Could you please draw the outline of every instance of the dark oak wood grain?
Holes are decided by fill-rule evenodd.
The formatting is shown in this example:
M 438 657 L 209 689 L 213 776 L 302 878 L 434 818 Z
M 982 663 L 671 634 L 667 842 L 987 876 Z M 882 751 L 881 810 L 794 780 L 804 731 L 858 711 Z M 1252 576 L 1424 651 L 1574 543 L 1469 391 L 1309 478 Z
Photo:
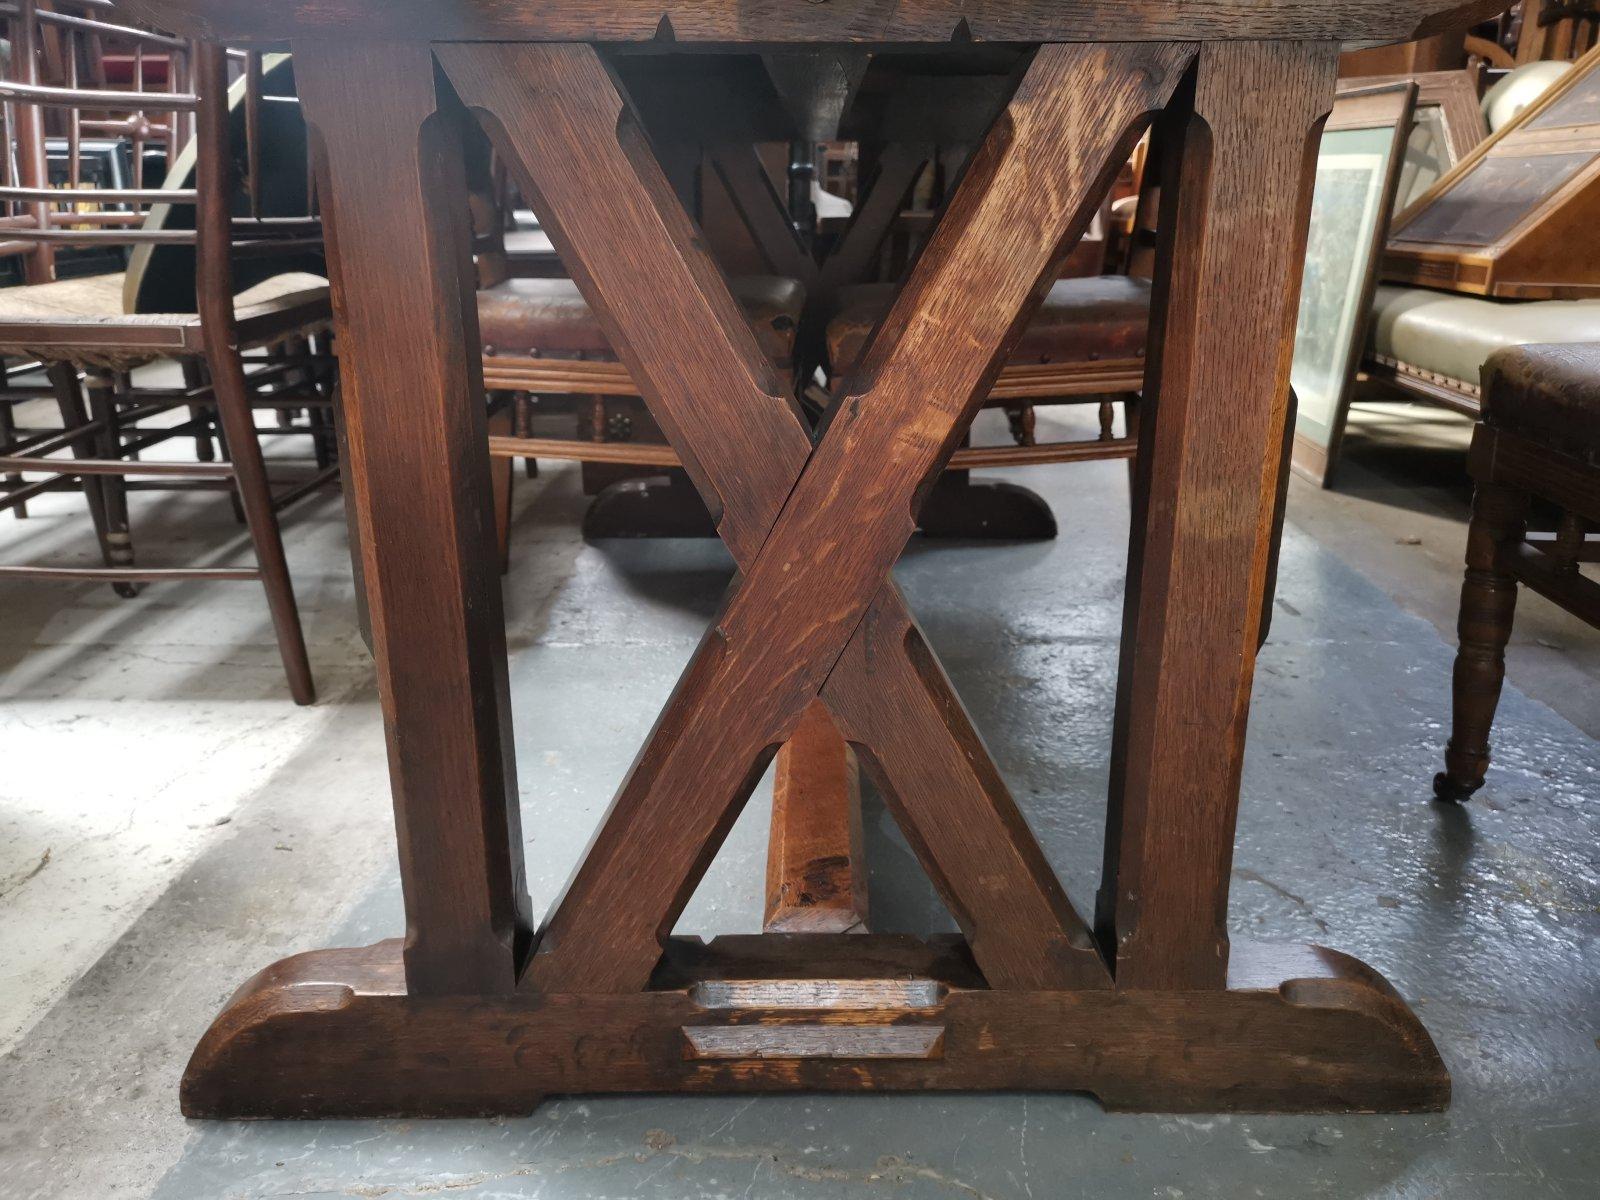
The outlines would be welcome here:
M 1226 908 L 1243 750 L 1289 398 L 1289 373 L 1319 129 L 1331 106 L 1337 62 L 1333 45 L 1209 44 L 1200 53 L 1189 130 L 1164 191 L 1163 239 L 1151 343 L 1153 350 L 1141 437 L 1112 768 L 1111 804 L 1098 925 L 1113 946 L 1118 987 L 1221 988 L 1227 976 Z M 1270 118 L 1261 111 L 1262 96 L 1273 97 Z
M 410 929 L 407 942 L 286 959 L 245 985 L 199 1045 L 184 1082 L 185 1112 L 205 1116 L 454 1115 L 525 1110 L 549 1092 L 1028 1088 L 1090 1090 L 1109 1106 L 1177 1111 L 1430 1109 L 1448 1102 L 1448 1078 L 1425 1031 L 1385 981 L 1358 962 L 1319 948 L 1228 946 L 1224 918 L 1245 723 L 1284 460 L 1289 359 L 1318 125 L 1331 103 L 1339 42 L 1433 28 L 1439 13 L 1420 3 L 886 3 L 852 0 L 802 10 L 763 3 L 387 5 L 382 28 L 418 43 L 337 45 L 331 31 L 362 37 L 377 11 L 361 0 L 264 13 L 229 0 L 145 0 L 173 22 L 296 36 L 308 101 L 327 141 L 340 321 L 359 384 L 347 402 L 353 473 L 390 735 Z M 475 113 L 530 202 L 733 554 L 738 576 L 530 954 L 523 945 L 518 862 L 481 400 L 458 179 L 456 98 Z M 1064 254 L 1077 242 L 1132 143 L 1164 109 L 1167 158 L 1152 411 L 1143 420 L 1100 940 L 1074 911 L 889 573 Z M 640 39 L 665 54 L 690 41 L 944 40 L 952 35 L 1042 44 L 815 435 L 750 330 L 633 112 L 594 47 L 562 39 Z M 840 735 L 862 761 L 964 934 L 955 939 L 776 934 L 689 944 L 668 935 L 772 752 L 806 732 Z M 776 209 L 745 161 L 734 182 L 780 258 L 802 264 L 772 226 Z M 909 154 L 883 195 L 897 201 L 921 164 Z
M 859 768 L 856 756 L 822 704 L 813 702 L 776 758 L 767 866 L 764 930 L 783 933 L 822 932 L 844 933 L 865 930 L 868 917 L 867 872 L 863 856 Z
M 880 589 L 886 620 L 898 620 L 904 604 L 884 577 L 913 531 L 921 491 L 942 471 L 1063 253 L 1083 233 L 1110 173 L 1176 84 L 1190 54 L 1179 48 L 1045 47 L 972 165 L 945 218 L 841 395 L 814 453 L 791 397 L 777 384 L 709 259 L 698 248 L 596 58 L 585 47 L 441 47 L 441 62 L 467 103 L 482 110 L 504 153 L 523 168 L 529 193 L 668 437 L 720 520 L 719 529 L 744 571 L 670 702 L 541 939 L 529 980 L 540 988 L 631 990 L 649 975 L 667 933 L 770 757 L 820 690 Z M 991 786 L 967 817 L 992 821 L 996 840 L 1039 868 L 1029 875 L 982 870 L 957 846 L 948 861 L 925 861 L 936 881 L 956 890 L 951 909 L 985 929 L 978 941 L 994 983 L 1105 979 L 1096 953 L 990 766 L 975 777 Z M 641 318 L 640 270 L 682 299 L 671 314 Z M 911 670 L 877 678 L 880 702 L 902 708 L 918 702 L 888 689 L 923 678 Z M 922 736 L 960 737 L 956 762 L 982 750 L 977 735 L 928 724 Z M 602 215 L 589 198 L 597 174 L 614 201 Z M 1092 88 L 1103 102 L 1092 116 L 1072 99 Z M 590 162 L 582 175 L 569 167 L 580 143 Z M 884 780 L 902 798 L 919 790 L 910 781 Z M 853 513 L 851 538 L 838 537 L 840 513 Z M 533 77 L 550 82 L 538 91 L 508 82 Z M 882 465 L 872 473 L 849 469 L 858 459 Z M 717 421 L 706 421 L 707 405 L 723 397 Z M 912 831 L 913 846 L 941 845 Z M 603 141 L 620 128 L 617 155 Z
M 545 1095 L 575 1092 L 687 1092 L 900 1091 L 1025 1089 L 1087 1091 L 1111 1109 L 1165 1112 L 1433 1110 L 1447 1105 L 1450 1085 L 1432 1042 L 1414 1016 L 1370 970 L 1347 956 L 1310 947 L 1240 945 L 1224 992 L 994 991 L 971 987 L 958 972 L 934 1007 L 718 1009 L 702 1007 L 680 986 L 609 995 L 521 995 L 499 999 L 407 995 L 397 942 L 364 949 L 321 951 L 282 961 L 250 982 L 198 1047 L 182 1084 L 184 1113 L 191 1117 L 466 1116 L 530 1111 Z M 720 939 L 695 955 L 694 971 L 734 979 L 786 974 L 814 979 L 889 974 L 944 982 L 937 959 L 875 936 L 822 938 L 846 949 L 818 947 L 815 937 L 767 935 L 758 940 L 788 944 L 779 966 L 772 951 L 747 954 L 748 939 Z M 798 1025 L 851 1031 L 865 1026 L 942 1031 L 938 1056 L 909 1059 L 871 1057 L 701 1058 L 689 1052 L 685 1030 L 780 1030 Z
M 389 753 L 406 904 L 408 985 L 416 994 L 510 991 L 531 923 L 523 875 L 520 819 L 512 753 L 503 620 L 494 546 L 485 422 L 473 302 L 458 125 L 441 113 L 427 46 L 296 47 L 296 80 L 322 144 L 321 201 L 329 231 L 336 315 L 343 335 L 345 443 Z
M 313 5 L 278 6 L 243 0 L 128 0 L 128 7 L 168 29 L 227 40 L 279 40 L 301 35 L 328 37 L 422 38 L 445 41 L 497 40 L 692 43 L 866 43 L 1090 41 L 1113 37 L 1123 40 L 1183 40 L 1406 41 L 1494 16 L 1505 6 L 1498 0 L 1211 0 L 1202 5 L 1175 0 L 834 0 L 824 5 L 797 5 L 766 0 L 564 0 L 560 3 L 530 3 L 525 0 L 468 0 L 443 5 L 433 0 L 321 0 Z

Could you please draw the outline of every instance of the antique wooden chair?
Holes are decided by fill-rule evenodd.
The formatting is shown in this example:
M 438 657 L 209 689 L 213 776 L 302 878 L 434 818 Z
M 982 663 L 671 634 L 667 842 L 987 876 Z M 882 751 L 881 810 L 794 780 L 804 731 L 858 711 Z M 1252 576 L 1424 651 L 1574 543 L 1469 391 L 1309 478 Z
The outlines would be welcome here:
M 1595 46 L 1600 28 L 1600 14 L 1592 4 L 1574 3 L 1569 0 L 1523 0 L 1516 58 L 1518 64 L 1543 60 L 1576 59 Z
M 509 218 L 508 188 L 479 131 L 469 131 L 468 173 L 479 288 L 477 302 L 485 386 L 490 398 L 489 430 L 501 566 L 507 566 L 514 459 L 523 458 L 532 472 L 538 458 L 582 462 L 586 489 L 593 495 L 609 489 L 605 503 L 592 506 L 585 517 L 585 533 L 599 538 L 643 530 L 711 537 L 715 531 L 661 433 L 645 409 L 634 381 L 611 347 L 608 334 L 563 266 L 550 230 L 518 227 Z M 786 377 L 796 370 L 796 338 L 807 297 L 802 281 L 779 274 L 752 274 L 733 277 L 730 285 L 763 351 Z M 571 418 L 576 436 L 532 436 L 533 416 L 554 411 Z M 699 144 L 681 150 L 699 157 Z
M 253 264 L 256 279 L 272 274 L 259 263 L 302 252 L 321 237 L 316 221 L 231 217 L 235 159 L 229 135 L 226 55 L 220 47 L 186 49 L 197 91 L 159 94 L 169 134 L 194 117 L 198 172 L 193 189 L 51 188 L 42 162 L 44 113 L 68 114 L 68 146 L 76 146 L 85 114 L 125 114 L 105 118 L 150 132 L 141 101 L 130 101 L 125 92 L 38 83 L 42 29 L 51 22 L 30 0 L 22 0 L 9 22 L 13 35 L 12 76 L 0 88 L 20 118 L 39 132 L 17 185 L 0 188 L 0 200 L 27 208 L 28 223 L 13 223 L 4 236 L 27 247 L 39 272 L 50 274 L 50 252 L 61 246 L 146 243 L 194 247 L 195 311 L 127 313 L 121 274 L 38 282 L 0 292 L 0 356 L 42 364 L 62 418 L 61 429 L 19 431 L 0 453 L 4 506 L 79 480 L 101 544 L 104 567 L 10 565 L 0 568 L 0 576 L 59 579 L 107 578 L 125 595 L 144 582 L 182 579 L 259 580 L 264 587 L 292 694 L 298 703 L 311 703 L 314 690 L 277 522 L 277 510 L 333 479 L 332 465 L 273 495 L 251 411 L 254 404 L 276 407 L 328 404 L 326 365 L 278 355 L 246 357 L 243 352 L 295 345 L 331 318 L 325 285 L 304 275 L 278 275 L 235 295 L 234 260 Z M 126 513 L 130 480 L 160 485 L 228 489 L 248 526 L 256 567 L 136 567 Z M 140 452 L 175 438 L 195 437 L 198 458 L 207 459 L 213 409 L 226 461 L 141 461 Z M 171 38 L 80 17 L 70 35 L 170 49 Z M 159 389 L 133 386 L 132 370 L 160 359 L 184 364 L 184 386 Z M 163 205 L 194 207 L 194 229 L 161 228 L 151 213 Z M 82 46 L 67 45 L 66 60 L 75 61 Z M 181 409 L 191 414 L 174 424 L 168 415 Z
M 1464 801 L 1482 786 L 1489 761 L 1489 737 L 1504 678 L 1504 655 L 1512 630 L 1518 585 L 1526 586 L 1596 627 L 1600 627 L 1600 583 L 1579 573 L 1581 564 L 1600 562 L 1600 341 L 1571 345 L 1528 345 L 1498 352 L 1485 363 L 1482 417 L 1472 444 L 1469 467 L 1477 486 L 1468 540 L 1459 625 L 1460 647 L 1454 670 L 1453 722 L 1444 771 L 1435 778 L 1435 792 L 1441 800 Z M 1553 534 L 1528 533 L 1530 504 L 1535 500 L 1555 507 L 1561 513 Z
M 636 384 L 612 350 L 603 327 L 571 279 L 547 277 L 510 277 L 477 292 L 485 389 L 501 394 L 490 415 L 490 452 L 493 459 L 498 538 L 503 568 L 509 551 L 509 525 L 514 459 L 559 459 L 595 465 L 676 469 L 677 459 L 643 409 Z M 732 289 L 761 345 L 779 370 L 792 371 L 795 337 L 806 294 L 798 281 L 778 276 L 756 276 L 732 280 Z M 590 438 L 538 438 L 528 435 L 532 398 L 571 397 L 584 407 Z M 680 531 L 712 535 L 701 504 L 681 483 L 669 482 L 668 488 L 683 488 L 681 506 L 642 480 L 636 492 L 614 497 L 642 518 L 648 509 L 668 509 L 668 520 L 686 520 Z M 614 520 L 620 528 L 637 527 L 637 521 L 618 512 L 615 506 L 605 510 L 591 508 L 584 530 L 593 537 L 611 532 L 596 521 Z M 605 403 L 612 397 L 635 403 L 620 410 Z

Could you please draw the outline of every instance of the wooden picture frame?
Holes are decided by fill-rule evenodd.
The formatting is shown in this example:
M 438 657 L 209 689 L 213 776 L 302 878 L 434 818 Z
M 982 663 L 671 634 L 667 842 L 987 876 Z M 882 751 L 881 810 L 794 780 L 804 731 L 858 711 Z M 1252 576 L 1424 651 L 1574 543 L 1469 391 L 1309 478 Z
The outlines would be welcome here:
M 1595 50 L 1506 126 L 1484 140 L 1396 221 L 1384 263 L 1384 277 L 1391 282 L 1502 299 L 1566 299 L 1600 295 L 1600 253 L 1574 251 L 1592 245 L 1594 225 L 1600 220 L 1600 49 Z
M 1412 208 L 1432 187 L 1488 137 L 1490 131 L 1482 109 L 1478 69 L 1462 69 L 1362 78 L 1360 82 L 1369 85 L 1416 83 L 1418 89 L 1413 126 L 1407 138 L 1406 151 L 1396 195 L 1394 225 L 1408 218 Z
M 1389 226 L 1419 89 L 1413 81 L 1373 84 L 1363 80 L 1342 84 L 1318 153 L 1317 173 L 1291 379 L 1299 402 L 1291 463 L 1298 473 L 1324 488 L 1330 483 L 1347 419 L 1351 388 L 1364 347 L 1378 275 L 1377 266 Z

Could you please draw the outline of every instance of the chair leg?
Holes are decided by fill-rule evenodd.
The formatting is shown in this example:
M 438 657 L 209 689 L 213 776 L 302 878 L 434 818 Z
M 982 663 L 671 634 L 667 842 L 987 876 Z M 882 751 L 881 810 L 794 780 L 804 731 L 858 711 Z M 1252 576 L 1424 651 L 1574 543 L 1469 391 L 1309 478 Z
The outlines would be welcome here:
M 196 459 L 200 462 L 213 462 L 216 458 L 213 434 L 214 420 L 212 408 L 203 403 L 189 405 L 190 420 L 203 423 L 194 438 Z M 191 359 L 184 359 L 181 364 L 182 374 L 186 387 L 192 390 L 204 384 L 204 376 L 199 364 Z
M 520 437 L 530 437 L 532 411 L 532 396 L 526 392 L 516 392 L 513 397 L 514 413 L 514 435 Z M 526 457 L 523 461 L 525 476 L 530 479 L 537 478 L 538 473 L 537 460 Z
M 89 423 L 90 418 L 85 406 L 77 370 L 70 362 L 56 362 L 47 367 L 47 376 L 52 387 L 63 429 L 79 428 Z M 113 564 L 104 496 L 104 477 L 92 475 L 81 478 L 82 489 L 101 550 L 103 562 L 108 566 Z M 87 435 L 74 441 L 71 447 L 74 457 L 95 458 L 97 448 L 95 436 Z
M 1501 566 L 1500 552 L 1523 538 L 1529 499 L 1527 493 L 1498 484 L 1480 483 L 1476 490 L 1470 527 L 1458 630 L 1460 646 L 1454 668 L 1452 733 L 1446 752 L 1446 770 L 1435 777 L 1434 790 L 1440 801 L 1463 802 L 1482 786 L 1489 762 L 1489 738 L 1504 679 L 1504 652 L 1511 635 L 1517 597 L 1517 578 Z
M 1139 444 L 1142 397 L 1141 393 L 1129 393 L 1119 397 L 1123 400 L 1125 436 L 1137 445 Z M 1137 456 L 1127 459 L 1130 489 L 1136 485 L 1137 473 Z
M 291 694 L 297 704 L 306 705 L 315 701 L 315 690 L 299 617 L 270 490 L 242 366 L 235 360 L 209 363 L 225 446 L 235 469 L 235 490 L 252 541 Z
M 133 566 L 135 559 L 129 520 L 126 480 L 120 475 L 98 476 L 103 518 L 101 541 L 110 566 Z M 115 376 L 92 369 L 84 376 L 90 414 L 101 426 L 95 438 L 100 457 L 107 460 L 125 458 L 122 443 Z M 116 594 L 124 598 L 132 598 L 140 592 L 139 585 L 128 582 L 116 582 L 111 585 Z M 86 494 L 93 489 L 86 481 Z
M 202 363 L 200 369 L 202 378 L 212 383 L 213 390 L 212 411 L 215 434 L 222 458 L 226 461 L 235 461 L 230 445 L 230 432 L 221 418 L 221 405 L 216 386 L 214 375 L 208 364 Z M 239 490 L 236 486 L 228 492 L 235 519 L 241 525 L 249 524 Z M 248 431 L 250 439 L 255 442 L 256 436 L 253 413 L 246 411 L 249 418 Z
M 509 571 L 509 538 L 515 474 L 513 459 L 508 457 L 491 457 L 490 469 L 500 573 L 504 575 Z M 492 414 L 487 421 L 490 435 L 508 435 L 513 429 L 513 415 L 509 405 Z
M 15 422 L 11 403 L 0 398 L 0 446 L 9 447 L 15 439 Z M 11 510 L 17 519 L 26 519 L 28 514 L 26 503 L 17 503 Z M 19 485 L 25 481 L 22 473 L 10 472 L 5 477 L 7 482 Z
M 320 407 L 315 407 L 308 410 L 308 421 L 314 432 L 311 438 L 313 445 L 313 455 L 317 469 L 325 469 L 333 465 L 335 461 L 331 421 L 327 409 Z

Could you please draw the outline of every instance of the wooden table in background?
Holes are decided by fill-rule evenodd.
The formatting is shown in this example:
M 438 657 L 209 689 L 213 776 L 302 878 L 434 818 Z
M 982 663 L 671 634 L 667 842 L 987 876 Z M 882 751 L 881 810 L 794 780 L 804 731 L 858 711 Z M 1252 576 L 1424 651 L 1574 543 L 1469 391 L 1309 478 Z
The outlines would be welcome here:
M 301 6 L 247 0 L 141 0 L 137 8 L 164 26 L 243 43 L 290 42 L 301 96 L 320 137 L 354 494 L 389 748 L 408 927 L 404 940 L 300 955 L 267 968 L 233 997 L 198 1046 L 182 1088 L 190 1116 L 442 1115 L 525 1111 L 552 1092 L 1073 1088 L 1123 1110 L 1369 1110 L 1441 1108 L 1449 1078 L 1423 1026 L 1375 971 L 1333 950 L 1229 943 L 1226 914 L 1237 802 L 1318 129 L 1331 104 L 1340 42 L 1401 40 L 1490 13 L 1500 4 L 1413 0 L 834 0 L 826 5 L 684 0 L 328 0 Z M 741 571 L 562 899 L 537 927 L 525 892 L 459 146 L 469 110 L 489 129 L 717 520 Z M 1074 912 L 890 576 L 925 488 L 948 459 L 1063 250 L 1077 242 L 1115 170 L 1152 119 L 1171 128 L 1148 418 L 1142 431 L 1102 888 L 1092 921 Z M 594 42 L 646 43 L 665 54 L 749 44 L 946 44 L 976 40 L 1040 46 L 815 444 L 669 187 Z M 700 944 L 667 936 L 769 758 L 818 703 L 856 749 L 965 935 L 929 941 L 867 934 L 753 935 Z

